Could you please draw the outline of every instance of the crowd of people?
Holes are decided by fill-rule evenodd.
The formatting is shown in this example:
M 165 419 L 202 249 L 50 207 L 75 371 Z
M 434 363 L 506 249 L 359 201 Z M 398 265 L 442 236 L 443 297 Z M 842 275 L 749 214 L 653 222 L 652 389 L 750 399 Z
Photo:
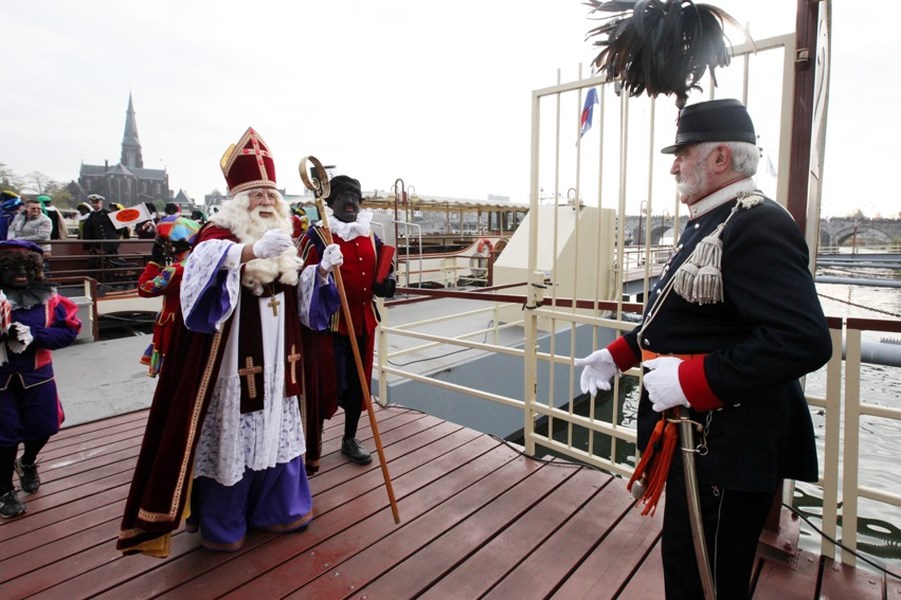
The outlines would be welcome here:
M 87 196 L 87 201 L 79 203 L 70 213 L 75 224 L 70 230 L 69 220 L 62 210 L 55 206 L 51 197 L 43 194 L 24 198 L 14 190 L 0 190 L 0 241 L 13 239 L 31 241 L 41 246 L 43 251 L 45 274 L 49 274 L 48 260 L 52 255 L 52 240 L 83 239 L 82 249 L 91 256 L 117 255 L 120 247 L 119 240 L 134 238 L 152 240 L 157 237 L 157 225 L 162 221 L 174 219 L 182 214 L 182 208 L 176 203 L 168 202 L 160 212 L 154 203 L 146 202 L 139 208 L 143 219 L 123 223 L 110 216 L 126 208 L 122 203 L 110 202 L 102 195 L 93 193 Z M 208 219 L 203 211 L 194 209 L 190 218 L 202 224 Z

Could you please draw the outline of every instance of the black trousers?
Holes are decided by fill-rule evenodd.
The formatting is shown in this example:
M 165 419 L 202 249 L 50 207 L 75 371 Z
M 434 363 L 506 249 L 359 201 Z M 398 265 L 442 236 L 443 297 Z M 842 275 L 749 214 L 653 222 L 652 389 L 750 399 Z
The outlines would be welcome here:
M 708 555 L 711 565 L 718 600 L 744 600 L 749 598 L 749 588 L 758 540 L 770 509 L 775 491 L 764 493 L 756 493 L 728 490 L 715 485 L 699 483 L 699 495 Z M 676 461 L 667 479 L 662 541 L 662 551 L 666 596 L 667 600 L 681 599 L 704 600 L 703 590 L 696 560 L 681 461 Z
M 334 349 L 338 383 L 339 387 L 338 404 L 345 412 L 345 426 L 344 439 L 353 439 L 356 435 L 363 407 L 363 393 L 349 336 L 334 335 Z M 362 353 L 367 346 L 365 336 L 357 336 L 358 347 Z

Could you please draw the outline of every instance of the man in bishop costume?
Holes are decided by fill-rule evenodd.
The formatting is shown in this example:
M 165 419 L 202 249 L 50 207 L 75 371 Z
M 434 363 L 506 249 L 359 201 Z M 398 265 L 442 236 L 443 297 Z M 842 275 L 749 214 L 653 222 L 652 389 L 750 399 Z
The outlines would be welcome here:
M 199 531 L 201 544 L 209 549 L 231 551 L 241 548 L 249 528 L 283 532 L 303 529 L 312 519 L 312 501 L 304 465 L 305 440 L 301 417 L 303 396 L 301 323 L 312 329 L 323 329 L 340 304 L 331 271 L 344 261 L 337 245 L 327 248 L 318 264 L 304 266 L 290 237 L 292 230 L 288 205 L 277 190 L 273 157 L 263 139 L 251 128 L 224 154 L 221 164 L 232 197 L 198 234 L 194 249 L 185 265 L 180 297 L 184 320 L 173 333 L 168 367 L 160 375 L 116 546 L 124 552 L 168 556 L 171 535 L 184 517 L 189 531 Z

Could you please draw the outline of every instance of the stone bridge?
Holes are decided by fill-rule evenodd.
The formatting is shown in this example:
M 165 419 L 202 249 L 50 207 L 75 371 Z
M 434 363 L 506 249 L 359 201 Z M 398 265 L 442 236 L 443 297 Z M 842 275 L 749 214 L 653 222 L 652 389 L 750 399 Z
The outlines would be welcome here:
M 901 243 L 901 219 L 871 218 L 833 218 L 820 219 L 820 247 L 860 245 L 881 246 Z M 671 243 L 669 239 L 673 234 L 674 219 L 667 215 L 652 215 L 650 219 L 639 216 L 626 216 L 626 239 L 632 238 L 636 243 L 644 240 L 645 232 L 649 230 L 652 244 Z M 682 215 L 680 219 L 680 231 L 685 227 L 687 216 Z
M 820 220 L 820 247 L 836 246 L 865 245 L 885 245 L 901 243 L 901 219 L 871 218 L 839 218 L 834 217 Z

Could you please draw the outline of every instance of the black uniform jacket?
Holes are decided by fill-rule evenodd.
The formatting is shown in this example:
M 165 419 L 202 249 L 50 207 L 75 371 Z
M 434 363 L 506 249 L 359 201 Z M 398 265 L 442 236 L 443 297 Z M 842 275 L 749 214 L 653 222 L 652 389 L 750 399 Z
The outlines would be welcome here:
M 736 212 L 721 232 L 723 244 L 721 264 L 724 301 L 708 304 L 691 303 L 675 293 L 659 293 L 699 242 L 726 220 L 736 203 L 736 192 L 754 189 L 750 179 L 733 184 L 698 202 L 661 279 L 652 291 L 645 313 L 659 311 L 642 333 L 640 325 L 611 344 L 609 348 L 621 371 L 639 363 L 642 348 L 660 354 L 702 354 L 679 365 L 679 381 L 691 406 L 692 418 L 705 425 L 707 454 L 696 456 L 699 481 L 742 491 L 770 492 L 785 478 L 814 481 L 818 478 L 817 457 L 811 416 L 798 379 L 824 365 L 831 356 L 831 339 L 808 265 L 808 249 L 801 232 L 786 210 L 770 199 Z M 660 415 L 652 410 L 646 390 L 642 390 L 638 421 L 638 443 L 643 450 Z M 682 469 L 678 451 L 673 467 Z

